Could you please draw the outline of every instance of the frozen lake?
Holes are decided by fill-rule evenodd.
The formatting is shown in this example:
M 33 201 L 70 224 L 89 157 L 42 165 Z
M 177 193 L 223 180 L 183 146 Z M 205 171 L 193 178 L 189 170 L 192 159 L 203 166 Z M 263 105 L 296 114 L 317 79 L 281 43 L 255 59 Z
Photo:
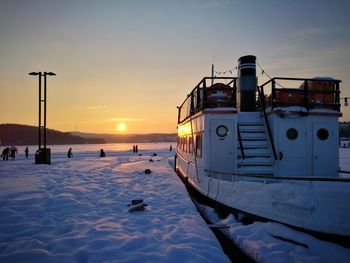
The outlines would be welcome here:
M 214 235 L 198 213 L 183 184 L 173 171 L 173 159 L 174 151 L 169 152 L 170 143 L 159 143 L 155 144 L 139 144 L 139 154 L 132 154 L 132 144 L 72 145 L 74 156 L 71 160 L 65 156 L 69 146 L 52 146 L 52 165 L 34 165 L 34 154 L 36 147 L 30 148 L 31 155 L 29 159 L 24 158 L 24 147 L 19 148 L 20 156 L 14 161 L 0 162 L 0 262 L 229 262 Z M 243 251 L 259 262 L 344 262 L 348 262 L 350 258 L 349 250 L 333 244 L 321 241 L 276 223 L 265 223 L 257 222 L 246 227 L 231 216 L 222 221 L 215 217 L 215 213 L 210 208 L 204 208 L 214 222 L 230 226 L 227 233 Z M 128 204 L 134 199 L 143 199 L 147 205 L 144 211 L 129 213 Z M 342 168 L 350 170 L 350 148 L 340 149 Z M 102 147 L 108 156 L 99 159 L 99 151 Z M 293 243 L 275 237 L 278 236 L 298 242 Z M 146 168 L 151 169 L 151 174 L 143 173 Z

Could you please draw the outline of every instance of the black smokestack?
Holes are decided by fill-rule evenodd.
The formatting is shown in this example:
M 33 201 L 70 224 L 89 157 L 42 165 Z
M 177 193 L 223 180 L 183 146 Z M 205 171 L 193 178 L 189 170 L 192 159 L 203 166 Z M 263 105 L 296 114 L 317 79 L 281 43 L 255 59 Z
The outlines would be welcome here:
M 257 85 L 256 68 L 256 57 L 252 55 L 247 55 L 239 58 L 238 63 L 238 96 L 237 95 L 238 100 L 238 104 L 241 112 L 256 112 L 256 89 Z

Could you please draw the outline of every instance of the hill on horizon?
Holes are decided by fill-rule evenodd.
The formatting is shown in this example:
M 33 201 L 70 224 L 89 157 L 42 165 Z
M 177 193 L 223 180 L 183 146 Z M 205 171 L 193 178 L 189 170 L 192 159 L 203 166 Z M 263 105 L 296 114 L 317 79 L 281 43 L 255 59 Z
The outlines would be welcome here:
M 0 145 L 6 146 L 13 145 L 34 145 L 38 144 L 38 127 L 34 126 L 19 124 L 0 124 Z M 101 138 L 85 138 L 72 134 L 68 132 L 61 132 L 56 130 L 50 129 L 46 129 L 47 139 L 47 145 L 77 144 L 98 144 L 105 143 L 105 140 Z
M 140 134 L 101 134 L 78 132 L 63 132 L 52 129 L 47 129 L 47 145 L 77 144 L 93 144 L 116 143 L 141 143 L 164 142 L 174 142 L 178 139 L 176 133 L 162 134 L 164 133 Z M 38 145 L 38 126 L 33 126 L 21 124 L 0 124 L 0 145 L 4 146 L 15 145 Z
M 106 142 L 107 143 L 141 143 L 162 142 L 173 142 L 177 141 L 177 134 L 175 133 L 161 133 L 139 134 L 103 134 L 79 132 L 75 131 L 74 132 L 70 132 L 70 133 L 81 137 L 93 139 L 94 138 L 103 138 Z

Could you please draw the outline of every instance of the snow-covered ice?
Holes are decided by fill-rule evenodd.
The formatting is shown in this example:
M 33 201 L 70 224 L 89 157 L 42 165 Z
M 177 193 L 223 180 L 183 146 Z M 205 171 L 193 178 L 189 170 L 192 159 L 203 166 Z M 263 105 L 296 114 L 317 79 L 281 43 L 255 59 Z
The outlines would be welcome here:
M 137 154 L 133 154 L 121 145 L 111 145 L 73 146 L 74 157 L 70 159 L 66 158 L 66 151 L 69 147 L 54 148 L 51 165 L 34 165 L 33 156 L 29 159 L 25 159 L 22 153 L 15 161 L 0 162 L 0 262 L 229 262 L 214 235 L 198 213 L 181 181 L 174 173 L 172 165 L 174 152 L 168 152 L 169 144 L 138 144 L 141 151 Z M 143 199 L 147 205 L 145 211 L 130 213 L 128 205 L 132 199 Z M 107 157 L 98 158 L 100 147 L 105 149 Z M 146 167 L 152 170 L 151 174 L 144 174 Z M 155 152 L 158 156 L 150 156 Z M 117 151 L 119 147 L 122 151 Z
M 131 145 L 122 144 L 73 146 L 74 158 L 66 159 L 67 146 L 53 146 L 52 165 L 34 165 L 33 156 L 29 159 L 24 158 L 23 149 L 19 148 L 21 155 L 14 161 L 0 162 L 0 262 L 229 262 L 214 235 L 197 212 L 187 193 L 183 184 L 173 171 L 173 152 L 168 152 L 169 144 L 139 144 L 141 156 L 130 151 Z M 226 226 L 220 230 L 247 254 L 258 262 L 350 262 L 350 250 L 335 244 L 325 242 L 277 223 L 256 222 L 245 226 L 231 215 L 221 220 L 210 207 L 202 207 L 198 209 L 216 226 Z M 145 211 L 128 213 L 128 205 L 132 199 L 143 199 L 146 204 Z M 350 148 L 340 148 L 341 170 L 350 170 Z M 108 157 L 98 158 L 100 148 L 104 148 Z M 152 170 L 151 174 L 144 174 L 146 167 Z
M 215 212 L 213 208 L 197 204 L 203 216 L 216 226 L 226 226 L 219 228 L 223 234 L 235 243 L 244 253 L 248 255 L 257 262 L 261 263 L 284 262 L 322 263 L 334 262 L 341 263 L 348 263 L 350 260 L 350 250 L 333 243 L 326 242 L 318 239 L 310 235 L 293 229 L 281 224 L 273 222 L 261 222 L 257 221 L 249 225 L 245 225 L 240 222 L 231 214 L 226 219 L 220 220 Z

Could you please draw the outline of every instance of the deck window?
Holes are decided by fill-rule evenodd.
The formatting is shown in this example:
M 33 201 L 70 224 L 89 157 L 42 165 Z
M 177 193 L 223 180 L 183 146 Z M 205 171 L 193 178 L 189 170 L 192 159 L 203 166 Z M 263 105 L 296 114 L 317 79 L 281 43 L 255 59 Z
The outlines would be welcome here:
M 202 156 L 202 133 L 197 133 L 196 136 L 195 144 L 196 150 L 195 155 L 196 153 L 196 157 L 201 158 Z
M 188 137 L 188 153 L 192 154 L 192 147 L 193 149 L 192 145 L 193 141 L 192 143 L 192 136 L 188 136 L 187 139 Z

